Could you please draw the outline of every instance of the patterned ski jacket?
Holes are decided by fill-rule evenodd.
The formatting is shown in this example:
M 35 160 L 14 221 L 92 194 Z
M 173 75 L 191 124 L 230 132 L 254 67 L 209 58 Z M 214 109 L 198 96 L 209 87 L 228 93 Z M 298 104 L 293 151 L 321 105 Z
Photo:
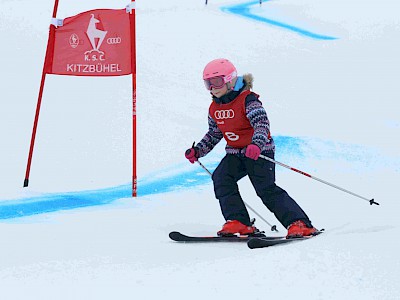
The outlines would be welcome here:
M 242 77 L 238 77 L 235 87 L 232 91 L 220 98 L 213 97 L 208 116 L 208 123 L 209 127 L 208 131 L 202 139 L 196 146 L 199 150 L 199 157 L 207 155 L 224 137 L 227 142 L 225 149 L 227 154 L 244 155 L 247 145 L 251 143 L 257 145 L 261 150 L 262 154 L 274 152 L 275 145 L 270 133 L 270 124 L 266 112 L 256 94 L 250 91 L 253 85 L 253 76 L 250 74 L 246 74 Z

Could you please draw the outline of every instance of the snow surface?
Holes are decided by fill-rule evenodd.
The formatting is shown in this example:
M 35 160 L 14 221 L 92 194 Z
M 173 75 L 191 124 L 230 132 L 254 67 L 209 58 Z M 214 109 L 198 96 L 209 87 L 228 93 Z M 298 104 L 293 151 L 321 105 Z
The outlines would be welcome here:
M 211 0 L 207 6 L 200 0 L 137 0 L 137 23 L 138 199 L 130 198 L 131 163 L 131 77 L 93 78 L 47 76 L 31 173 L 29 189 L 22 187 L 53 2 L 47 1 L 0 0 L 0 47 L 1 85 L 0 134 L 2 143 L 0 159 L 0 281 L 1 299 L 354 299 L 400 299 L 400 245 L 396 238 L 400 228 L 398 190 L 400 167 L 400 111 L 399 106 L 400 32 L 399 3 L 392 0 L 373 1 L 339 0 L 282 0 L 258 2 Z M 381 203 L 377 206 L 277 166 L 277 183 L 288 191 L 304 209 L 317 227 L 327 229 L 325 234 L 310 241 L 268 249 L 250 250 L 243 244 L 178 244 L 169 240 L 168 232 L 176 230 L 190 234 L 207 235 L 215 233 L 224 222 L 208 175 L 197 165 L 188 165 L 183 156 L 184 151 L 207 131 L 207 111 L 210 99 L 201 79 L 201 72 L 207 61 L 224 56 L 235 63 L 240 73 L 253 73 L 255 92 L 260 94 L 269 116 L 277 146 L 276 159 Z M 127 3 L 123 1 L 71 1 L 61 1 L 57 17 L 62 18 L 95 8 L 123 8 Z M 261 203 L 246 178 L 239 183 L 244 199 L 284 234 L 285 230 Z M 201 162 L 212 170 L 225 153 L 222 143 Z M 268 232 L 269 226 L 258 220 L 256 225 Z

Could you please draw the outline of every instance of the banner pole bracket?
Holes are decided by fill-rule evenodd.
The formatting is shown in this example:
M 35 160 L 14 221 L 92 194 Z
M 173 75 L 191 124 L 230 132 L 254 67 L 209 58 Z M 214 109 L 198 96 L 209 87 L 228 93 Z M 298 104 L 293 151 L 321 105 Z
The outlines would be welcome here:
M 134 2 L 132 2 L 126 6 L 126 12 L 131 14 L 133 9 L 134 11 L 136 8 L 136 3 Z
M 63 26 L 63 19 L 53 18 L 51 18 L 51 20 L 50 24 L 56 26 L 54 27 L 59 27 Z

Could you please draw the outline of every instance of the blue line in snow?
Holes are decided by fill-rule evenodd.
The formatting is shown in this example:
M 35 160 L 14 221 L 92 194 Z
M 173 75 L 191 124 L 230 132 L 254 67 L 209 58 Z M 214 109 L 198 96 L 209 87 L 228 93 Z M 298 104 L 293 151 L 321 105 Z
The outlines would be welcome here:
M 230 6 L 226 6 L 219 8 L 224 12 L 228 12 L 234 14 L 240 15 L 257 21 L 269 24 L 275 26 L 283 28 L 314 39 L 325 40 L 333 40 L 338 39 L 335 37 L 318 34 L 304 29 L 281 22 L 270 19 L 260 16 L 251 13 L 249 7 L 253 5 L 259 4 L 259 1 L 251 1 L 251 2 Z M 270 0 L 265 0 L 262 2 L 266 2 Z
M 131 183 L 118 186 L 95 190 L 48 194 L 32 197 L 13 200 L 4 200 L 0 201 L 0 220 L 9 219 L 65 210 L 109 204 L 119 199 L 131 197 Z M 382 162 L 374 161 L 378 154 L 371 152 L 365 153 L 365 149 L 347 145 L 338 145 L 334 143 L 325 141 L 309 140 L 303 138 L 283 136 L 275 136 L 274 138 L 278 151 L 276 159 L 280 161 L 283 156 L 286 163 L 289 160 L 296 161 L 295 167 L 299 167 L 303 158 L 308 158 L 303 154 L 311 152 L 315 156 L 315 146 L 322 151 L 324 159 L 338 159 L 335 149 L 348 149 L 344 157 L 342 152 L 339 157 L 352 161 L 353 166 L 357 167 L 357 161 L 362 164 L 368 164 L 370 169 L 374 162 L 380 166 Z M 168 170 L 160 170 L 155 174 L 151 174 L 139 180 L 138 185 L 138 197 L 153 195 L 194 187 L 205 184 L 212 184 L 210 176 L 198 166 L 190 166 L 185 161 L 183 165 L 173 166 Z M 212 172 L 216 167 L 218 162 L 205 162 L 207 168 Z M 396 170 L 400 170 L 400 163 L 395 163 Z M 388 161 L 387 163 L 393 166 L 393 161 Z
M 86 191 L 69 192 L 56 194 L 46 194 L 38 196 L 13 200 L 0 201 L 0 219 L 7 219 L 34 215 L 38 214 L 78 208 L 108 204 L 123 198 L 130 198 L 132 193 L 131 184 L 125 184 L 119 186 L 96 190 Z M 183 171 L 173 175 L 166 174 L 154 179 L 153 175 L 138 181 L 138 197 L 162 193 L 203 184 L 211 181 L 210 176 L 196 168 L 194 172 L 191 167 L 189 170 Z M 210 165 L 210 170 L 214 170 L 216 165 Z

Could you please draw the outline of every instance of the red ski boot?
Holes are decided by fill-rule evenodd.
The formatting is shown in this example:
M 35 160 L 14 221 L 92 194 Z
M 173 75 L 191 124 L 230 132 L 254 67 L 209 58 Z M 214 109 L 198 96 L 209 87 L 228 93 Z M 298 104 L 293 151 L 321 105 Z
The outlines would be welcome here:
M 304 221 L 299 220 L 294 222 L 288 227 L 288 232 L 286 238 L 294 238 L 307 236 L 314 235 L 317 231 L 317 229 L 313 227 L 307 227 L 307 226 Z
M 231 236 L 236 234 L 243 235 L 252 235 L 256 233 L 259 233 L 259 230 L 254 226 L 253 225 L 249 226 L 246 225 L 237 220 L 228 220 L 223 226 L 223 228 L 216 234 L 219 236 Z

